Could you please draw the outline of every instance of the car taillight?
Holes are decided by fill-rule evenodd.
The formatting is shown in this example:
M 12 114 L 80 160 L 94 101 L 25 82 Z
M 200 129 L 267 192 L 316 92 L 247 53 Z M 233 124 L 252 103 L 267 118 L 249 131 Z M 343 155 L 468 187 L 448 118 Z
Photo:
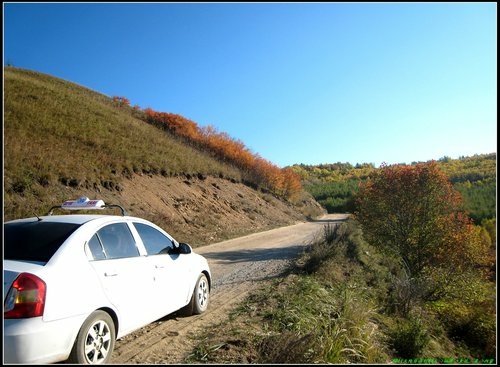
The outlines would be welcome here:
M 26 318 L 42 316 L 44 311 L 46 291 L 46 285 L 44 281 L 35 275 L 27 273 L 21 273 L 13 282 L 4 302 L 4 319 Z

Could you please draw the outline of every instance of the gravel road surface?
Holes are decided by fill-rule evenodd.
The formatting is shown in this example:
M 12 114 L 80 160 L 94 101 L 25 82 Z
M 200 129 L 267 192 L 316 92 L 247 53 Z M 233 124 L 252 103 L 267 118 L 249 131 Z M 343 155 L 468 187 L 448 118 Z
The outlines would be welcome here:
M 196 248 L 195 252 L 201 254 L 207 258 L 211 269 L 213 281 L 208 310 L 201 315 L 182 317 L 172 314 L 136 331 L 117 341 L 113 354 L 112 363 L 117 364 L 179 364 L 192 350 L 194 343 L 191 336 L 215 323 L 223 321 L 227 316 L 229 311 L 242 301 L 249 292 L 257 289 L 270 279 L 281 276 L 283 272 L 300 254 L 305 246 L 313 240 L 316 235 L 320 234 L 324 225 L 328 223 L 339 223 L 348 217 L 344 214 L 329 214 L 316 221 L 301 223 Z

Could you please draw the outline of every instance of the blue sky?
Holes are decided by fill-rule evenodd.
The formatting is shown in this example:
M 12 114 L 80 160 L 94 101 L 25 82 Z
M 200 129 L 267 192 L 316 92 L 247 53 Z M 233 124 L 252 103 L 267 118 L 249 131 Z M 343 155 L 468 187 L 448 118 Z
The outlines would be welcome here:
M 4 64 L 37 71 L 79 84 L 108 96 L 122 96 L 138 107 L 179 114 L 203 126 L 210 125 L 242 142 L 253 152 L 281 167 L 294 164 L 352 163 L 394 164 L 496 152 L 497 117 L 497 6 L 495 2 L 473 3 L 59 3 L 8 3 L 3 3 Z

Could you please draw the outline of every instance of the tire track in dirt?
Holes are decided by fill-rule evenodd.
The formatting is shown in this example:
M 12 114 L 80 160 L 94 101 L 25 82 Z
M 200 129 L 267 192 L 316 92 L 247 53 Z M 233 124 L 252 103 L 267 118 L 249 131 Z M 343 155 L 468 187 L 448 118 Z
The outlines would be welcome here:
M 221 322 L 227 315 L 227 311 L 243 300 L 250 290 L 256 286 L 249 281 L 235 286 L 223 286 L 211 293 L 210 306 L 206 312 L 200 315 L 185 317 L 174 314 L 165 317 L 125 337 L 117 342 L 112 360 L 112 364 L 137 363 L 180 363 L 184 356 L 183 352 L 189 342 L 189 335 L 210 323 Z

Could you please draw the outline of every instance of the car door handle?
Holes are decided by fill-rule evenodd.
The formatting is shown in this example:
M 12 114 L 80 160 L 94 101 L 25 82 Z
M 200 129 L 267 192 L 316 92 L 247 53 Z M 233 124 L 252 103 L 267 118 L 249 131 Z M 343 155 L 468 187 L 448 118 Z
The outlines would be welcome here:
M 164 267 L 166 266 L 162 265 L 155 264 L 155 268 L 158 269 L 159 269 L 166 268 Z
M 109 273 L 105 272 L 104 275 L 104 276 L 109 277 L 113 277 L 118 275 L 118 273 Z

